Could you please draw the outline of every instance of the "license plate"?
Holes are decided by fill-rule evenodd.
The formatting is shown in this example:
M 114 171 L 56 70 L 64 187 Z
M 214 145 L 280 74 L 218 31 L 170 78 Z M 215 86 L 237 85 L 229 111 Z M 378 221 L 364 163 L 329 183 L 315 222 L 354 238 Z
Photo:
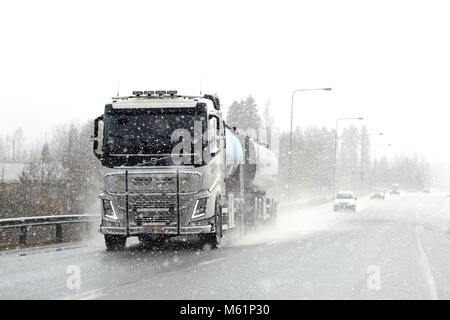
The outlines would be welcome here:
M 159 234 L 165 234 L 165 226 L 157 225 L 146 225 L 148 226 L 143 226 L 143 229 L 144 233 Z

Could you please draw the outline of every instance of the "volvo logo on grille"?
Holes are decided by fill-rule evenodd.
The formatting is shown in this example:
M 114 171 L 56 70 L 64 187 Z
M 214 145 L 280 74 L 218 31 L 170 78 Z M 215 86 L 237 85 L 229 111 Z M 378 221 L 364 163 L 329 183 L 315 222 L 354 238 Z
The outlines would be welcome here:
M 153 165 L 157 163 L 157 158 L 151 158 L 150 161 L 152 165 L 153 163 Z

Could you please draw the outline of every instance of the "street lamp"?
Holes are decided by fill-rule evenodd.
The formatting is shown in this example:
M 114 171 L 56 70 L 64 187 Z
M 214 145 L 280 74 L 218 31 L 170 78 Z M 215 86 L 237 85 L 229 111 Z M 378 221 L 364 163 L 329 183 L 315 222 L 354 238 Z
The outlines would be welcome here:
M 380 145 L 375 145 L 374 150 L 374 183 L 374 188 L 377 188 L 376 184 L 377 174 L 377 148 L 380 147 L 389 147 L 393 145 L 391 144 L 378 144 Z
M 360 162 L 361 160 L 360 167 L 360 171 L 361 169 L 360 176 L 360 195 L 362 196 L 363 191 L 364 179 L 364 165 L 363 161 L 364 147 L 364 137 L 375 136 L 380 136 L 385 135 L 382 133 L 370 133 L 366 134 L 362 134 L 361 137 L 361 157 Z
M 336 192 L 336 175 L 337 155 L 337 150 L 338 130 L 338 125 L 339 121 L 344 120 L 364 120 L 364 118 L 362 117 L 354 117 L 350 118 L 340 118 L 336 119 L 335 136 L 334 154 L 333 171 L 333 179 L 332 183 L 333 187 L 333 194 L 337 193 Z
M 289 159 L 288 157 L 289 165 L 289 169 L 292 173 L 292 146 L 293 126 L 293 108 L 294 96 L 296 92 L 303 91 L 312 91 L 319 90 L 330 91 L 333 89 L 331 88 L 311 88 L 309 89 L 297 89 L 292 92 L 291 99 L 291 110 L 290 127 L 289 148 Z M 290 197 L 290 183 L 288 183 L 288 187 L 289 199 Z

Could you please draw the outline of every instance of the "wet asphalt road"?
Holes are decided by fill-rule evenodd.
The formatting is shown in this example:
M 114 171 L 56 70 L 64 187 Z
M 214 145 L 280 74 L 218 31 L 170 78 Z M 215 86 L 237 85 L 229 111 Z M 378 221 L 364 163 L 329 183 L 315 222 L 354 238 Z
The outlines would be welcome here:
M 294 205 L 282 206 L 277 224 L 274 228 L 255 230 L 243 238 L 226 237 L 222 248 L 211 250 L 195 242 L 174 241 L 166 248 L 153 248 L 142 245 L 134 238 L 129 238 L 126 250 L 106 253 L 101 235 L 97 234 L 92 239 L 76 243 L 4 251 L 0 252 L 0 299 L 450 299 L 450 235 L 448 228 L 450 220 L 449 197 L 439 193 L 423 194 L 413 193 L 390 197 L 385 200 L 360 199 L 356 213 L 347 212 L 333 213 L 331 203 L 310 208 L 296 209 Z M 79 271 L 80 289 L 69 288 L 73 281 L 74 270 Z

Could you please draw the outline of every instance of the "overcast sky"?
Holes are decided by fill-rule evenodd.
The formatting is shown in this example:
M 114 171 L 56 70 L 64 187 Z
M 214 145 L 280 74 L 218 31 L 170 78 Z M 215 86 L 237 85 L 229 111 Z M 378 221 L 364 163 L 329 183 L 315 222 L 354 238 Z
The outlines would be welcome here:
M 57 124 L 75 121 L 79 123 L 102 114 L 104 105 L 117 93 L 118 81 L 121 95 L 128 95 L 133 90 L 175 89 L 184 94 L 198 94 L 202 83 L 202 93 L 217 93 L 225 106 L 252 93 L 261 107 L 270 99 L 276 116 L 276 122 L 284 131 L 289 129 L 291 91 L 302 88 L 332 87 L 333 91 L 299 92 L 295 97 L 294 124 L 301 126 L 315 124 L 333 127 L 336 117 L 364 116 L 370 132 L 382 131 L 386 134 L 372 143 L 393 143 L 390 152 L 415 151 L 424 153 L 431 161 L 450 161 L 450 150 L 447 139 L 450 135 L 448 112 L 450 105 L 450 11 L 446 1 L 245 1 L 71 1 L 41 1 L 3 1 L 0 6 L 0 134 L 11 133 L 15 127 L 22 127 L 29 142 L 45 138 L 44 134 Z M 342 121 L 342 127 L 351 123 Z

